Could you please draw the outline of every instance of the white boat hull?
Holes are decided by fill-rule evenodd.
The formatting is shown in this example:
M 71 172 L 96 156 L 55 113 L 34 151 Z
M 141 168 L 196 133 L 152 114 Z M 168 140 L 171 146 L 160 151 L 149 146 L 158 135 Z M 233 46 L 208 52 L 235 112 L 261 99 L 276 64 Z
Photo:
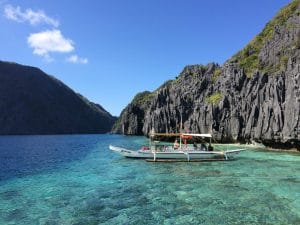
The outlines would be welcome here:
M 198 159 L 207 159 L 222 158 L 227 160 L 240 152 L 244 150 L 245 149 L 241 149 L 222 151 L 203 151 L 187 150 L 179 151 L 181 150 L 176 150 L 161 152 L 154 151 L 148 150 L 142 150 L 134 151 L 110 145 L 109 148 L 113 151 L 119 153 L 119 154 L 129 158 L 153 159 L 155 160 L 158 159 L 185 159 L 189 161 L 189 160 Z

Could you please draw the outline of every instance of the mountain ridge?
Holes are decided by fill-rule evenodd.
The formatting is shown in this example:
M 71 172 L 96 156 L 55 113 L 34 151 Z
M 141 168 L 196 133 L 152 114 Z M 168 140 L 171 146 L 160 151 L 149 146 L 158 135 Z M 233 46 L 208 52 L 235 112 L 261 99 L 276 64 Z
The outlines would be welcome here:
M 0 135 L 27 134 L 62 134 L 85 133 L 104 133 L 109 132 L 116 118 L 111 115 L 101 106 L 89 101 L 81 95 L 75 92 L 69 87 L 53 76 L 48 75 L 38 68 L 10 62 L 0 61 L 0 130 Z

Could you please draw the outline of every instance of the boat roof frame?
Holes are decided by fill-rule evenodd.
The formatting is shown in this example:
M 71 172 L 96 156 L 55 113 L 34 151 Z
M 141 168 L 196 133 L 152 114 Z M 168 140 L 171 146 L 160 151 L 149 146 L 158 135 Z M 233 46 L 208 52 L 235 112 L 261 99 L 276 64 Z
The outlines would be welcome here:
M 185 136 L 200 137 L 212 138 L 212 135 L 208 133 L 204 134 L 200 134 L 186 133 L 150 133 L 150 137 L 160 136 L 169 137 L 180 137 Z

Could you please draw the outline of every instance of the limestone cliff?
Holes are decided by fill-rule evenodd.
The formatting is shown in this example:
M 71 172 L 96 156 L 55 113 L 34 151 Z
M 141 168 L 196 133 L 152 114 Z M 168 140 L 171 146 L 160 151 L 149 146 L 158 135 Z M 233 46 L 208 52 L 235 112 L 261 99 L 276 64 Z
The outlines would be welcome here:
M 232 142 L 239 141 L 244 142 L 253 140 L 273 147 L 290 148 L 295 147 L 300 150 L 300 20 L 300 0 L 295 0 L 282 9 L 278 13 L 266 26 L 262 32 L 258 35 L 244 48 L 221 66 L 212 63 L 205 66 L 201 65 L 186 66 L 176 80 L 170 81 L 152 93 L 148 92 L 144 101 L 132 102 L 124 109 L 118 121 L 115 125 L 113 131 L 118 133 L 123 132 L 127 134 L 147 135 L 152 127 L 158 132 L 179 132 L 180 115 L 182 115 L 184 130 L 190 132 L 212 132 L 216 140 L 222 142 Z

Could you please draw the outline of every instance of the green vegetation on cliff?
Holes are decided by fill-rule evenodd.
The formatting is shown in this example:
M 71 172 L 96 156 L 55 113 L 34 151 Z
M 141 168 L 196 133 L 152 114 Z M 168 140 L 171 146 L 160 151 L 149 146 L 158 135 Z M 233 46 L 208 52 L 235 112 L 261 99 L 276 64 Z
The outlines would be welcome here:
M 217 92 L 213 94 L 207 97 L 206 97 L 205 101 L 206 99 L 206 103 L 212 104 L 214 105 L 218 104 L 221 100 L 223 96 L 222 96 L 221 92 Z
M 258 69 L 262 69 L 263 65 L 260 64 L 258 56 L 265 42 L 270 40 L 273 36 L 276 26 L 284 26 L 289 18 L 294 14 L 299 15 L 299 8 L 300 0 L 294 0 L 287 6 L 281 9 L 273 19 L 268 23 L 266 25 L 262 32 L 258 35 L 243 49 L 233 56 L 233 60 L 237 60 L 239 66 L 243 68 L 248 77 L 251 77 L 254 72 Z M 275 69 L 269 66 L 264 72 Z M 290 23 L 288 26 L 292 26 Z
M 222 70 L 219 68 L 215 69 L 215 70 L 212 77 L 212 81 L 215 82 L 216 82 L 216 81 L 220 76 L 222 74 Z
M 137 94 L 134 98 L 132 102 L 132 104 L 136 104 L 139 105 L 144 104 L 151 101 L 155 94 L 153 92 L 147 91 L 143 91 L 145 92 L 141 92 Z

